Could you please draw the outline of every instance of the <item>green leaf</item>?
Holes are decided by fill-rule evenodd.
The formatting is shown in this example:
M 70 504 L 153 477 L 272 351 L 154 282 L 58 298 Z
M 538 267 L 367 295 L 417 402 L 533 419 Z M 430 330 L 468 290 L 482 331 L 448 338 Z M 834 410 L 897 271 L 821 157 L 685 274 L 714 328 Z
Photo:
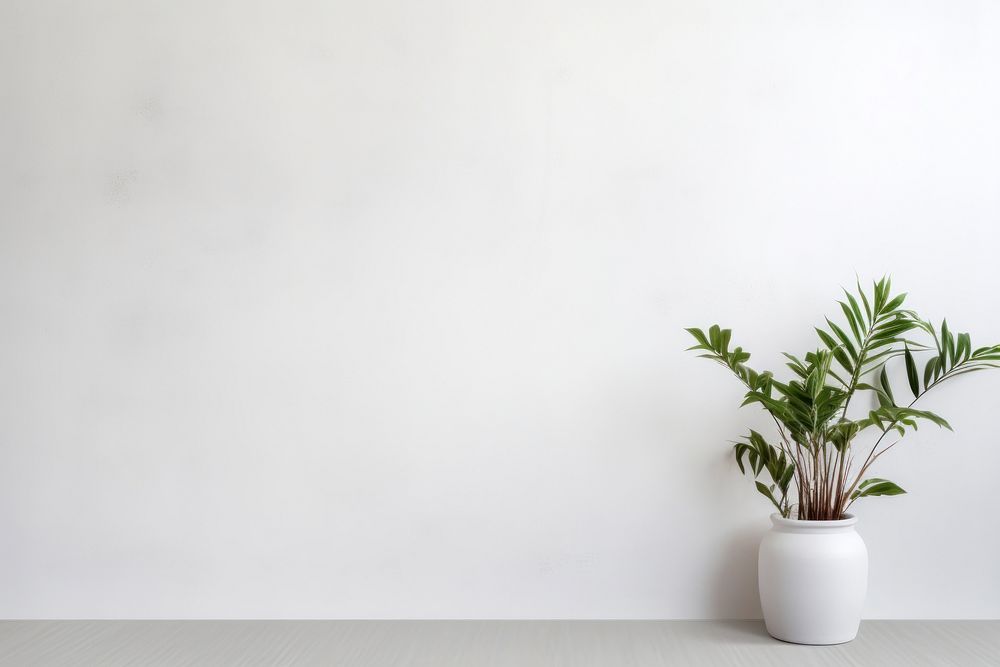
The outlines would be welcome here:
M 838 375 L 832 370 L 830 370 L 829 375 L 842 385 L 845 389 L 850 387 L 849 383 L 842 378 Z
M 851 309 L 860 328 L 865 328 L 867 321 L 863 316 L 857 301 L 853 295 L 844 288 L 844 293 L 850 305 Z
M 939 342 L 939 354 L 941 361 L 941 366 L 947 368 L 946 363 L 949 350 L 949 342 L 950 333 L 946 319 L 942 321 L 941 334 L 941 338 Z
M 816 327 L 816 332 L 825 345 L 830 349 L 834 357 L 850 374 L 854 374 L 854 365 L 844 350 L 842 345 L 840 345 L 826 332 Z
M 926 364 L 923 378 L 925 390 L 931 387 L 936 367 L 939 362 L 939 357 L 931 357 Z
M 687 348 L 687 350 L 703 349 L 707 349 L 711 350 L 711 347 L 707 338 L 701 328 L 691 327 L 684 329 L 693 337 L 694 337 L 698 344 L 694 346 Z
M 968 333 L 961 333 L 958 337 L 958 355 L 962 363 L 969 359 L 971 352 L 971 340 Z
M 864 341 L 861 333 L 860 314 L 856 315 L 854 311 L 844 302 L 840 301 L 839 303 L 843 311 L 857 342 L 860 344 Z
M 837 342 L 828 333 L 821 329 L 817 327 L 815 330 L 820 338 L 827 347 L 832 350 L 837 348 L 839 346 Z
M 906 414 L 915 417 L 926 419 L 939 426 L 948 430 L 953 430 L 949 423 L 943 418 L 932 412 L 923 410 L 907 409 Z
M 891 481 L 879 478 L 872 478 L 864 481 L 858 487 L 851 495 L 852 500 L 863 497 L 874 496 L 888 496 L 904 494 L 906 491 Z
M 864 291 L 860 284 L 860 280 L 856 281 L 857 287 L 858 292 L 861 298 L 867 317 L 867 321 L 870 322 L 872 321 L 872 312 L 870 304 Z
M 913 321 L 902 319 L 890 320 L 876 328 L 874 333 L 873 338 L 885 340 L 891 339 L 896 337 L 900 334 L 911 330 L 917 326 Z
M 712 349 L 718 351 L 720 348 L 721 331 L 719 325 L 711 325 L 709 332 L 709 338 L 711 345 Z
M 912 354 L 907 346 L 904 352 L 904 356 L 908 381 L 912 393 L 915 398 L 920 397 L 920 387 L 916 363 Z
M 774 506 L 780 511 L 783 511 L 779 503 L 773 495 L 772 491 L 774 487 L 773 484 L 770 488 L 757 480 L 756 485 L 757 490 L 771 501 Z
M 887 375 L 885 365 L 883 365 L 879 377 L 879 382 L 883 391 L 888 398 L 891 405 L 895 406 L 895 400 L 892 393 L 890 384 Z
M 734 454 L 739 468 L 742 474 L 746 474 L 746 472 L 743 461 L 744 455 L 749 451 L 750 447 L 745 443 L 739 442 L 734 444 Z
M 906 293 L 902 293 L 894 298 L 886 304 L 882 310 L 882 312 L 887 314 L 894 311 L 898 309 L 899 307 L 904 301 L 906 297 Z
M 881 313 L 883 305 L 885 304 L 887 292 L 886 285 L 886 278 L 884 277 L 875 284 L 874 293 L 874 302 L 873 306 L 876 317 Z
M 831 329 L 841 341 L 856 363 L 859 359 L 857 351 L 851 340 L 843 330 L 828 318 L 826 320 Z
M 787 494 L 788 486 L 793 476 L 795 468 L 794 464 L 788 463 L 780 477 L 777 481 L 778 487 L 782 490 L 783 494 Z

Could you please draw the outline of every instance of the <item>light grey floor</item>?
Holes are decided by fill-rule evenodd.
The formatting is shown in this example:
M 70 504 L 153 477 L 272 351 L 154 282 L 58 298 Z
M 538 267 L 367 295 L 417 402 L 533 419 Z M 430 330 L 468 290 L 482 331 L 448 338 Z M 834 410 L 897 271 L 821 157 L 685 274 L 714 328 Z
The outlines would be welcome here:
M 415 665 L 440 667 L 601 665 L 616 666 L 658 665 L 825 666 L 1000 666 L 1000 621 L 866 621 L 854 643 L 828 647 L 808 647 L 785 644 L 769 638 L 759 621 L 0 621 L 0 665 L 94 665 L 105 667 L 128 665 L 295 665 L 374 666 Z

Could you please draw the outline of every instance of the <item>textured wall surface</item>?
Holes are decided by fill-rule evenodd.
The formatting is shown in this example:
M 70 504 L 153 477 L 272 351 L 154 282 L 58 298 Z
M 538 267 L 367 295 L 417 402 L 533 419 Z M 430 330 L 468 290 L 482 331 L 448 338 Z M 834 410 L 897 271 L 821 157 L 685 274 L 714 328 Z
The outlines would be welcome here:
M 816 344 L 811 328 L 836 311 L 837 286 L 890 271 L 915 308 L 973 334 L 974 343 L 1000 342 L 997 250 L 1000 237 L 1000 6 L 989 2 L 710 2 L 429 0 L 204 2 L 3 0 L 0 13 L 0 617 L 700 618 L 757 616 L 754 550 L 770 511 L 731 461 L 727 441 L 765 423 L 723 371 L 685 353 L 683 326 L 723 323 L 764 369 Z M 926 404 L 951 420 L 955 434 L 925 427 L 877 469 L 911 493 L 856 505 L 872 558 L 867 617 L 1000 618 L 1000 446 L 996 431 L 1000 376 L 981 373 L 943 390 Z

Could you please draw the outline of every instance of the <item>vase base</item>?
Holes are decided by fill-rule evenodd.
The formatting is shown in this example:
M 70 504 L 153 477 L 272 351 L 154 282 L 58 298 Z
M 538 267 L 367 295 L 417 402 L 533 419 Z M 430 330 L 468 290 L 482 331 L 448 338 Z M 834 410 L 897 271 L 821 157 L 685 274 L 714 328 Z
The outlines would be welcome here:
M 774 632 L 768 629 L 768 634 L 773 638 L 786 643 L 801 645 L 824 646 L 837 645 L 849 643 L 857 637 L 857 633 L 848 637 L 820 638 L 816 638 L 794 637 Z

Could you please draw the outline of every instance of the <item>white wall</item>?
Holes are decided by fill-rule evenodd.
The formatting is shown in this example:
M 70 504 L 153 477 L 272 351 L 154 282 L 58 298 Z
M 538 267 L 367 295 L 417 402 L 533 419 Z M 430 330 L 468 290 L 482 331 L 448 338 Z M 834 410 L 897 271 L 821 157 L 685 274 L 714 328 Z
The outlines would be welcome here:
M 0 16 L 0 617 L 756 617 L 755 542 L 767 525 L 768 506 L 737 473 L 726 442 L 760 420 L 722 371 L 685 353 L 684 325 L 728 324 L 762 367 L 779 367 L 781 351 L 804 351 L 842 285 L 889 270 L 927 316 L 946 316 L 981 343 L 1000 341 L 997 251 L 1000 234 L 1000 6 L 991 2 L 673 2 L 473 1 L 71 2 L 4 0 Z M 927 403 L 952 420 L 957 433 L 924 430 L 878 469 L 911 493 L 858 506 L 872 558 L 869 617 L 1000 617 L 999 375 L 978 374 Z

